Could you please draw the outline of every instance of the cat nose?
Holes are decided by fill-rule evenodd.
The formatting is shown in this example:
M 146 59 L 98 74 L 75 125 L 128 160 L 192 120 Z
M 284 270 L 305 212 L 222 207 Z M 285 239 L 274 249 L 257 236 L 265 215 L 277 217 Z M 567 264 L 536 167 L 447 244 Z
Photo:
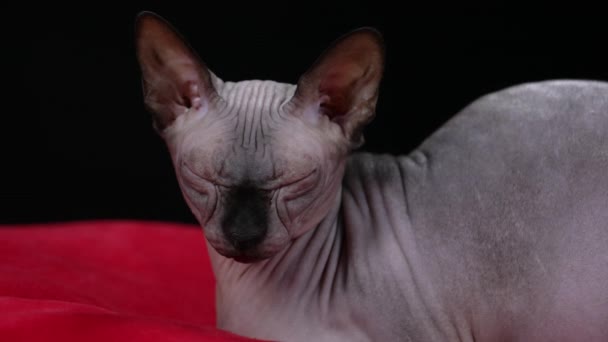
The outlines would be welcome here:
M 221 223 L 223 232 L 226 239 L 236 250 L 240 252 L 251 251 L 261 243 L 266 236 L 268 228 L 268 216 L 270 201 L 269 193 L 249 185 L 233 186 L 226 194 L 224 202 L 226 207 Z
M 246 251 L 251 250 L 262 242 L 266 234 L 266 230 L 257 230 L 244 232 L 240 231 L 233 231 L 229 230 L 225 232 L 226 238 L 232 245 L 236 250 L 241 251 Z

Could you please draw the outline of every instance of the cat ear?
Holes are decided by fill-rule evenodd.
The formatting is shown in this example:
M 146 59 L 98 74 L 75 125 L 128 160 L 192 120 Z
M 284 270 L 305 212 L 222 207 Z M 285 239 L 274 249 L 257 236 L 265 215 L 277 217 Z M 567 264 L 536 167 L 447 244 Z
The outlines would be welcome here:
M 324 115 L 334 122 L 340 125 L 344 134 L 356 146 L 363 144 L 362 128 L 374 118 L 379 86 L 382 77 L 384 65 L 384 46 L 381 34 L 373 28 L 360 28 L 340 38 L 320 56 L 310 69 L 298 81 L 296 92 L 292 101 L 297 107 L 304 107 L 307 112 L 311 111 L 317 115 Z
M 180 115 L 190 110 L 206 111 L 218 96 L 211 79 L 213 75 L 184 39 L 171 25 L 158 15 L 150 12 L 142 12 L 136 18 L 136 47 L 137 57 L 141 70 L 145 106 L 154 114 L 154 124 L 157 130 L 162 130 L 170 125 Z

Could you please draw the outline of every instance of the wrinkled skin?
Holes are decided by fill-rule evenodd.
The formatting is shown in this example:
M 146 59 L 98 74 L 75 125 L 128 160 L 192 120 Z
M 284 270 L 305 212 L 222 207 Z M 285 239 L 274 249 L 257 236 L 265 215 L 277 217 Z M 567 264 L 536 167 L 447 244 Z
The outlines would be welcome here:
M 204 230 L 217 280 L 218 327 L 243 335 L 262 339 L 292 341 L 608 341 L 608 95 L 608 84 L 591 81 L 549 81 L 520 85 L 482 97 L 464 109 L 408 155 L 394 156 L 351 152 L 363 142 L 361 130 L 374 116 L 384 57 L 381 35 L 370 29 L 357 30 L 338 39 L 294 85 L 265 81 L 224 82 L 210 71 L 172 26 L 152 13 L 143 13 L 137 20 L 137 50 L 144 83 L 145 106 L 154 114 L 154 125 L 167 144 L 185 200 Z

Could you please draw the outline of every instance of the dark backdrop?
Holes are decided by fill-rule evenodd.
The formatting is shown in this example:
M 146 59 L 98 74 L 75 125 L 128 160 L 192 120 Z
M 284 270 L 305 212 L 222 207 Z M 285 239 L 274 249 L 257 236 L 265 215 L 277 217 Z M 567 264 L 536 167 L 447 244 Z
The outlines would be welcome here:
M 168 5 L 137 4 L 118 6 L 84 4 L 42 8 L 30 4 L 14 9 L 2 4 L 2 58 L 3 80 L 1 126 L 0 223 L 63 221 L 85 219 L 145 219 L 195 222 L 181 197 L 165 146 L 152 129 L 150 116 L 143 108 L 138 67 L 134 56 L 133 25 L 136 14 L 141 10 L 155 11 L 173 23 L 189 40 L 213 71 L 225 80 L 268 79 L 292 83 L 335 38 L 359 26 L 374 26 L 384 34 L 387 46 L 387 67 L 381 89 L 377 118 L 365 131 L 367 143 L 362 149 L 376 152 L 407 153 L 464 106 L 483 94 L 519 83 L 554 78 L 608 79 L 607 26 L 603 13 L 584 8 L 565 8 L 559 11 L 549 7 L 465 6 L 447 8 L 436 5 L 420 8 L 388 6 L 376 1 L 363 5 L 285 1 L 282 8 L 246 6 L 231 1 L 193 2 Z

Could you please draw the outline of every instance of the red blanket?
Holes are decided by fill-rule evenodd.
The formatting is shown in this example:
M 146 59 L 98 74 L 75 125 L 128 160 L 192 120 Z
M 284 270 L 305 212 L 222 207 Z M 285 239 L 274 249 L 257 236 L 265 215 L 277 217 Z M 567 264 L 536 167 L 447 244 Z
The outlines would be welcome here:
M 185 224 L 119 221 L 96 221 L 14 226 L 0 226 L 0 341 L 214 341 L 253 341 L 215 328 L 214 281 L 206 250 L 203 233 L 199 228 Z

